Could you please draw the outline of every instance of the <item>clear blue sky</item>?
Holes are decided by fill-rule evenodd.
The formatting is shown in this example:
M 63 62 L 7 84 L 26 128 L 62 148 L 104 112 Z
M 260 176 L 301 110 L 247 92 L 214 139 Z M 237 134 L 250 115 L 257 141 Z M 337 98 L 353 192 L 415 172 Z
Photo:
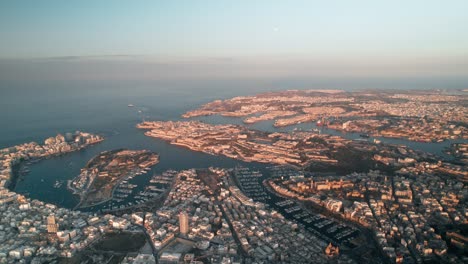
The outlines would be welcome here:
M 321 1 L 269 0 L 220 0 L 114 1 L 14 0 L 2 0 L 0 4 L 0 56 L 3 60 L 1 67 L 10 69 L 7 60 L 67 57 L 105 56 L 120 55 L 132 56 L 132 63 L 150 58 L 166 59 L 170 61 L 190 59 L 205 64 L 212 64 L 211 58 L 222 64 L 233 59 L 239 69 L 246 63 L 254 68 L 263 63 L 265 74 L 283 73 L 287 75 L 290 67 L 306 68 L 322 74 L 322 65 L 329 75 L 334 71 L 347 72 L 356 68 L 354 64 L 364 64 L 361 74 L 371 73 L 374 69 L 398 71 L 401 63 L 405 74 L 421 74 L 444 71 L 448 75 L 467 75 L 468 39 L 468 0 L 336 0 Z
M 285 54 L 326 55 L 333 54 L 346 55 L 350 54 L 369 55 L 381 54 L 386 55 L 410 54 L 425 55 L 456 55 L 468 53 L 468 1 L 460 0 L 419 0 L 385 1 L 373 0 L 311 1 L 240 0 L 234 1 L 206 0 L 184 1 L 173 0 L 163 1 L 95 1 L 5 0 L 0 2 L 0 58 L 130 54 L 143 55 L 196 56 L 232 56 Z

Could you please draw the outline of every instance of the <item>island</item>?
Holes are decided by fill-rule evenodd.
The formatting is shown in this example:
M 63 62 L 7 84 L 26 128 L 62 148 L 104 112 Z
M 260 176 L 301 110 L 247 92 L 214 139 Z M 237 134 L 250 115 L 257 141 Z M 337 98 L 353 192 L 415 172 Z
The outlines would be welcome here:
M 159 155 L 148 150 L 138 150 L 116 149 L 118 150 L 106 151 L 101 153 L 89 161 L 76 178 L 68 182 L 68 188 L 75 194 L 80 196 L 80 201 L 75 208 L 83 208 L 92 206 L 106 202 L 112 199 L 115 188 L 120 182 L 136 175 L 145 170 L 147 170 L 151 167 L 159 162 Z

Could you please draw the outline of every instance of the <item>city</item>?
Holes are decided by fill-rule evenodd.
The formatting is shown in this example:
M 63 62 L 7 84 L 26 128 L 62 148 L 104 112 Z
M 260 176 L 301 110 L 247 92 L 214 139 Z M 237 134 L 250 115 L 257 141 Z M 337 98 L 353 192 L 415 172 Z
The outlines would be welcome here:
M 466 251 L 466 239 L 464 226 L 467 222 L 468 212 L 466 205 L 468 173 L 464 161 L 466 144 L 452 144 L 446 150 L 451 160 L 405 146 L 363 139 L 349 139 L 316 131 L 266 132 L 239 125 L 214 125 L 197 121 L 144 121 L 136 127 L 145 130 L 145 136 L 161 139 L 177 146 L 212 155 L 220 155 L 250 163 L 267 164 L 258 171 L 247 167 L 225 168 L 203 168 L 164 172 L 151 178 L 147 187 L 136 195 L 132 189 L 138 186 L 130 182 L 134 177 L 142 177 L 159 162 L 160 155 L 147 150 L 140 151 L 121 149 L 102 152 L 89 161 L 79 176 L 68 182 L 68 189 L 81 198 L 73 210 L 31 199 L 11 191 L 19 177 L 28 173 L 24 166 L 83 149 L 104 141 L 102 136 L 78 132 L 47 138 L 42 145 L 32 142 L 1 150 L 3 165 L 1 178 L 2 212 L 1 238 L 4 243 L 0 249 L 0 261 L 26 260 L 35 263 L 67 258 L 82 261 L 118 261 L 124 263 L 244 263 L 302 263 L 304 258 L 309 263 L 420 263 L 433 262 L 462 263 L 467 259 L 458 254 Z M 329 107 L 314 106 L 314 112 L 333 112 Z M 129 238 L 140 240 L 138 248 L 132 248 Z M 136 201 L 123 206 L 112 205 L 129 199 Z M 112 240 L 119 241 L 120 247 L 110 247 Z M 334 121 L 323 125 L 333 129 Z M 99 210 L 75 211 L 89 207 Z M 283 116 L 275 112 L 267 118 Z M 310 97 L 312 101 L 323 100 Z M 332 95 L 341 93 L 333 90 Z
M 323 1 L 311 0 L 185 1 L 89 1 L 16 1 L 0 1 L 0 264 L 398 264 L 468 264 L 468 8 L 468 0 Z

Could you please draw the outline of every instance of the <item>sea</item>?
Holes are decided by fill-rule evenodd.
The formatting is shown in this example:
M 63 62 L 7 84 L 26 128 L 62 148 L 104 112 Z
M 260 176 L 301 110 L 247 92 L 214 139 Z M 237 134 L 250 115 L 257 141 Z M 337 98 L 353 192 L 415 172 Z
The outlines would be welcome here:
M 220 156 L 214 156 L 171 145 L 161 140 L 144 136 L 144 131 L 136 128 L 136 124 L 144 120 L 181 120 L 181 114 L 213 100 L 256 94 L 262 92 L 292 89 L 340 89 L 349 90 L 378 88 L 382 89 L 439 88 L 441 84 L 436 82 L 430 86 L 419 83 L 404 82 L 396 83 L 389 81 L 381 83 L 377 82 L 328 81 L 260 80 L 234 80 L 156 81 L 104 81 L 100 80 L 86 81 L 40 81 L 0 82 L 0 149 L 31 141 L 43 142 L 45 138 L 61 133 L 72 132 L 77 130 L 99 134 L 105 136 L 105 141 L 77 152 L 43 160 L 30 166 L 30 172 L 19 180 L 14 190 L 31 198 L 72 209 L 78 202 L 77 198 L 67 190 L 66 181 L 75 178 L 87 162 L 102 151 L 120 148 L 152 150 L 160 154 L 160 162 L 148 173 L 134 178 L 132 182 L 143 188 L 153 174 L 171 169 L 178 170 L 213 167 L 232 168 L 237 166 L 261 167 L 265 164 L 248 163 Z M 456 140 L 439 143 L 421 143 L 395 139 L 381 139 L 383 142 L 408 145 L 413 148 L 444 156 L 443 150 Z M 268 131 L 290 131 L 296 129 L 309 130 L 315 128 L 314 124 L 308 123 L 279 129 L 273 128 L 271 120 L 249 125 L 250 128 Z M 222 124 L 227 123 L 242 124 L 242 120 L 238 118 L 211 116 L 195 118 L 213 124 Z M 335 131 L 323 131 L 353 139 L 359 138 L 357 134 L 345 134 Z M 57 181 L 63 183 L 58 189 L 56 185 Z M 135 107 L 127 107 L 130 103 Z

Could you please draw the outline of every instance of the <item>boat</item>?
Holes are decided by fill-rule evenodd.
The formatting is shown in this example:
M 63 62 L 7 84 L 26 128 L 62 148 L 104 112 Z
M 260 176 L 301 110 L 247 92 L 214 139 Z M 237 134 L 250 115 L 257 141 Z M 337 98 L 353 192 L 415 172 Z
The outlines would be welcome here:
M 368 138 L 371 136 L 368 134 L 363 134 L 365 133 L 358 135 L 363 138 Z
M 358 139 L 353 139 L 354 141 L 361 142 L 368 142 L 368 140 L 364 138 L 356 138 Z
M 134 107 L 134 105 L 132 104 L 128 104 L 128 107 Z
M 54 188 L 60 188 L 61 187 L 63 183 L 57 180 L 54 185 Z

